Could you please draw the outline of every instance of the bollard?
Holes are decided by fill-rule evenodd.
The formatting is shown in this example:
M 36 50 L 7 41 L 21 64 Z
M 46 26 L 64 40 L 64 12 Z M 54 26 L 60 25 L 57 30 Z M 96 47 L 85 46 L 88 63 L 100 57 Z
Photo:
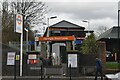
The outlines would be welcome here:
M 41 66 L 38 67 L 40 67 L 39 72 L 39 76 L 38 80 L 41 80 Z
M 42 68 L 43 70 L 43 66 L 41 64 L 41 80 L 42 80 L 43 73 Z
M 69 74 L 70 80 L 71 80 L 71 63 L 69 66 L 69 71 L 70 69 L 69 73 L 70 71 L 70 76 Z
M 15 59 L 14 71 L 14 80 L 16 80 L 16 61 Z

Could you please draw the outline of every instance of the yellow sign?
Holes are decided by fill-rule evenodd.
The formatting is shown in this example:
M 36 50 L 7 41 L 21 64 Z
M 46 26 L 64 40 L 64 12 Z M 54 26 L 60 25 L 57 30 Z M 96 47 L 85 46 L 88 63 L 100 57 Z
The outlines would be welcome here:
M 20 56 L 18 55 L 16 55 L 16 60 L 20 60 Z

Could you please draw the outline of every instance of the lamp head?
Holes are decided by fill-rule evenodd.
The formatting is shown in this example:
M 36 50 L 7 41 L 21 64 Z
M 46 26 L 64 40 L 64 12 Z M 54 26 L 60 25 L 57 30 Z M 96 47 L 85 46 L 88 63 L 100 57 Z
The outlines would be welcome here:
M 57 16 L 56 16 L 52 17 L 49 18 L 52 19 L 57 18 Z
M 84 20 L 81 22 L 89 22 L 85 20 Z

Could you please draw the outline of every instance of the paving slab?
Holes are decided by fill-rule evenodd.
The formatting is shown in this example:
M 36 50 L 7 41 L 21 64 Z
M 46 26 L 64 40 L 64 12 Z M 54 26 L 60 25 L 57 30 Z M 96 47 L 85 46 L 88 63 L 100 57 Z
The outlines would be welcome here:
M 41 77 L 39 76 L 27 76 L 21 77 L 17 76 L 16 79 L 14 79 L 14 76 L 4 76 L 2 79 L 2 80 L 70 80 L 70 77 L 64 77 L 54 76 L 46 77 L 41 79 Z M 81 77 L 71 77 L 71 80 L 94 80 L 95 77 L 93 76 L 85 76 Z M 98 79 L 99 80 L 101 80 L 99 76 Z

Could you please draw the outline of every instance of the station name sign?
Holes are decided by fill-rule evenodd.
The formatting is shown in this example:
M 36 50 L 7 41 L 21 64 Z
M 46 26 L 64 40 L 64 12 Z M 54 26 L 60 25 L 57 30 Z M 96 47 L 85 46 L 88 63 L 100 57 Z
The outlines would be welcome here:
M 70 41 L 74 41 L 75 39 L 75 37 L 73 36 L 53 36 L 51 37 L 41 37 L 40 36 L 39 41 L 68 41 L 66 40 Z
M 15 19 L 15 32 L 20 33 L 22 33 L 23 23 L 23 16 L 20 14 L 16 14 Z

